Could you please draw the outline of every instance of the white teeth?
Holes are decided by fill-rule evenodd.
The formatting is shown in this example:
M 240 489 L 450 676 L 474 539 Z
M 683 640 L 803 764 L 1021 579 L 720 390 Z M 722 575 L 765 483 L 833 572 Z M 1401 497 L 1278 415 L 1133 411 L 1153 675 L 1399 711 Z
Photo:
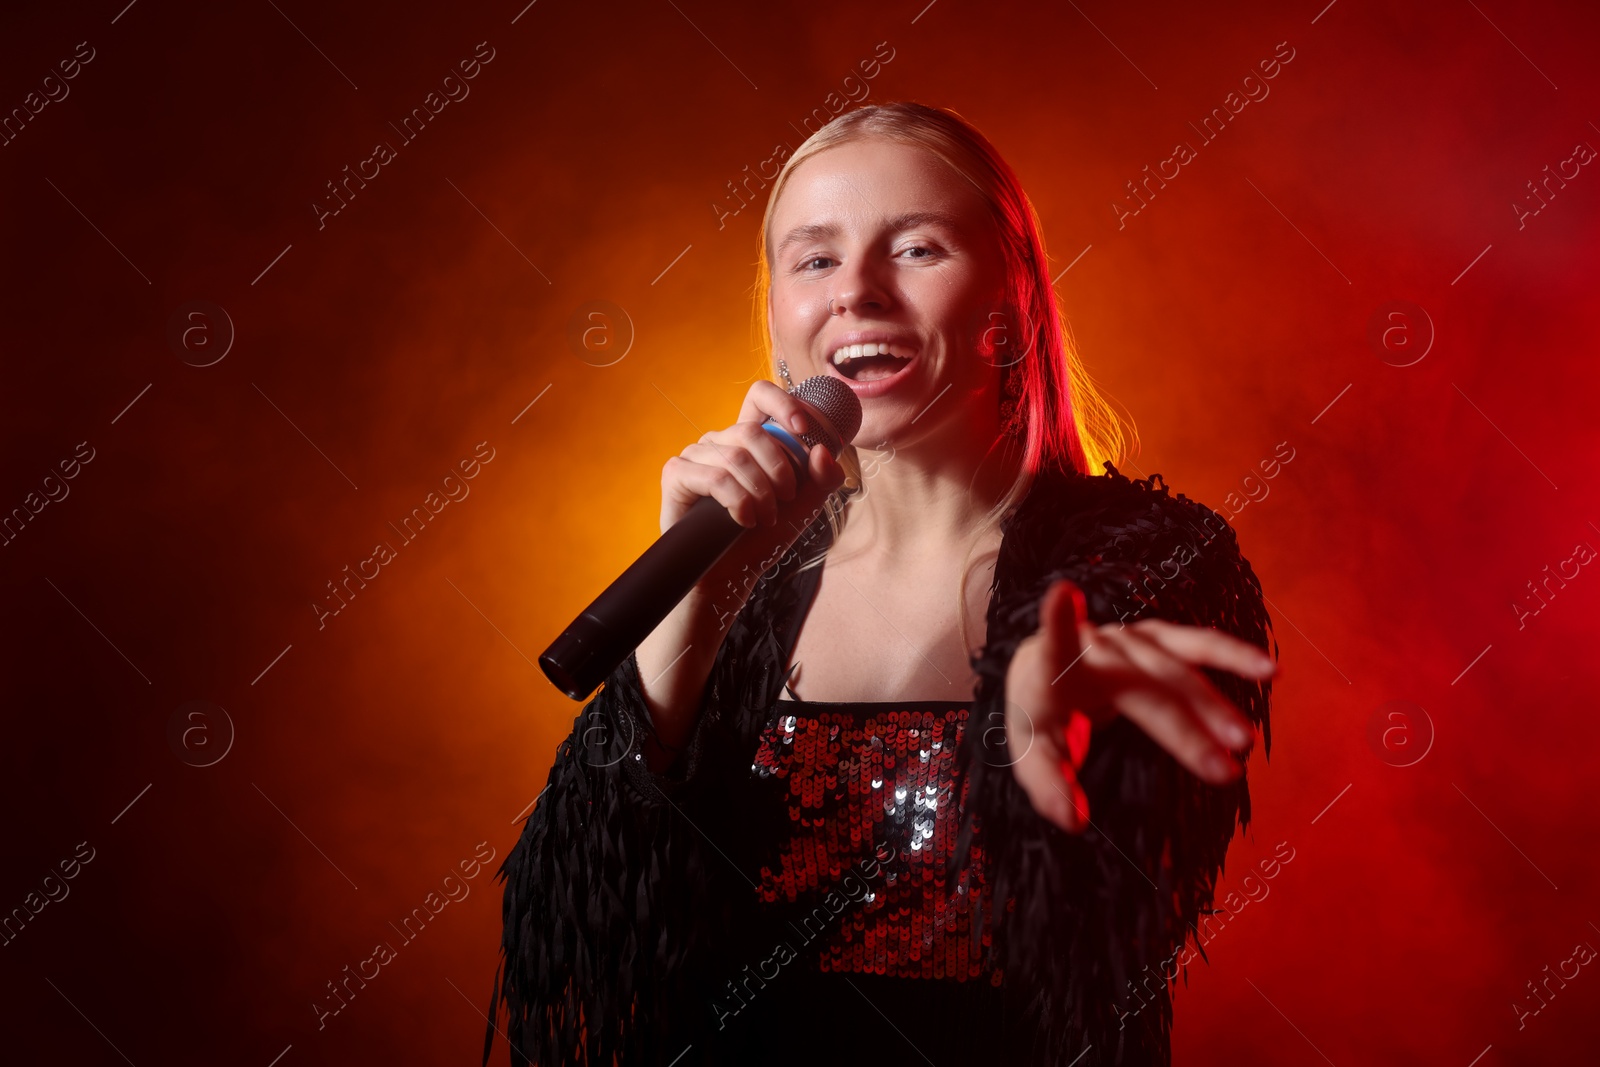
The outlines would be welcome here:
M 850 359 L 874 355 L 893 355 L 899 358 L 909 358 L 909 356 L 892 350 L 893 346 L 885 343 L 862 344 L 846 345 L 837 350 L 832 357 L 833 364 L 837 366 Z

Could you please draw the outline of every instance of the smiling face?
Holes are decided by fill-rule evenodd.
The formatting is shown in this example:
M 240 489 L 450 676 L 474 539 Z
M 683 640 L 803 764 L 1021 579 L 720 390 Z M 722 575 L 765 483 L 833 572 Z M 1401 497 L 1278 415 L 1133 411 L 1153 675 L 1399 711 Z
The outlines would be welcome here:
M 916 146 L 880 139 L 845 142 L 802 161 L 789 175 L 771 214 L 769 318 L 775 357 L 784 359 L 795 382 L 820 373 L 843 378 L 862 401 L 863 421 L 855 443 L 863 449 L 904 448 L 932 440 L 987 442 L 997 433 L 999 375 L 990 341 L 1004 308 L 1005 263 L 991 213 L 975 188 L 934 154 Z

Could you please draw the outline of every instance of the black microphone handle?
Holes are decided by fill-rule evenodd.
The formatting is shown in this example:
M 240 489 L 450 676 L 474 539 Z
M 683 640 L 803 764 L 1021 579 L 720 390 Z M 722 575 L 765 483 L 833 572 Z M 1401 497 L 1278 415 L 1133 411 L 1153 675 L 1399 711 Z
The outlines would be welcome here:
M 563 631 L 538 659 L 540 667 L 555 686 L 571 698 L 581 700 L 603 683 L 738 540 L 746 531 L 714 497 L 701 497 Z M 785 453 L 799 481 L 806 479 L 807 446 L 770 418 L 762 427 L 785 447 Z
M 658 625 L 746 531 L 714 497 L 701 497 L 567 627 L 539 658 L 539 665 L 556 687 L 574 700 L 581 700 L 596 689 Z

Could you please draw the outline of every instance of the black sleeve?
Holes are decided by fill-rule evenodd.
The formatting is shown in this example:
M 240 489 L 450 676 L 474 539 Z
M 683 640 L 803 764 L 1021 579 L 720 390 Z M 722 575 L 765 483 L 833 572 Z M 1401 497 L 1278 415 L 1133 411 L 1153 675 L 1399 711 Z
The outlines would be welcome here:
M 1250 822 L 1248 775 L 1221 787 L 1202 782 L 1125 717 L 1096 729 L 1079 779 L 1089 799 L 1091 827 L 1080 835 L 1067 834 L 1038 815 L 1012 774 L 1004 727 L 1004 680 L 1017 645 L 1037 630 L 1039 601 L 1050 582 L 1066 577 L 1083 589 L 1090 621 L 1101 625 L 1150 618 L 1218 628 L 1267 650 L 1272 631 L 1258 582 L 1226 520 L 1200 503 L 1169 494 L 1159 475 L 1132 483 L 1107 464 L 1109 474 L 1031 493 L 1006 532 L 1015 550 L 996 570 L 986 646 L 972 661 L 980 680 L 960 759 L 971 785 L 955 867 L 966 861 L 969 847 L 979 844 L 1000 911 L 993 946 L 1007 980 L 1039 992 L 1034 1004 L 1044 1036 L 1041 1062 L 1068 1062 L 1093 1045 L 1079 1065 L 1170 1062 L 1171 1003 L 1167 980 L 1182 968 L 1176 957 L 1203 910 L 1208 909 L 1234 828 Z M 1270 752 L 1269 685 L 1206 667 L 1203 672 L 1262 732 L 1264 755 Z
M 715 669 L 686 749 L 664 773 L 652 773 L 643 761 L 642 743 L 651 726 L 634 655 L 629 655 L 577 716 L 569 736 L 558 745 L 547 783 L 498 873 L 503 883 L 501 961 L 490 1006 L 483 1061 L 487 1065 L 497 1031 L 509 1041 L 512 1065 L 571 1065 L 667 1062 L 661 1053 L 675 1043 L 676 1024 L 689 1017 L 690 1007 L 678 1002 L 697 944 L 716 919 L 711 864 L 722 861 L 707 855 L 696 829 L 694 792 L 711 776 L 702 759 L 717 716 L 705 713 L 718 703 Z
M 483 1062 L 487 1064 L 497 1032 L 509 1040 L 512 1065 L 667 1064 L 685 1048 L 684 1029 L 703 1016 L 720 943 L 733 941 L 751 896 L 730 869 L 736 853 L 738 806 L 727 801 L 738 767 L 749 768 L 749 753 L 780 685 L 786 633 L 805 582 L 790 581 L 802 558 L 798 552 L 785 560 L 732 620 L 707 681 L 699 713 L 684 750 L 662 774 L 649 771 L 640 749 L 651 725 L 634 654 L 623 662 L 579 714 L 568 737 L 558 745 L 546 785 L 498 873 L 504 884 L 501 959 L 490 1007 Z

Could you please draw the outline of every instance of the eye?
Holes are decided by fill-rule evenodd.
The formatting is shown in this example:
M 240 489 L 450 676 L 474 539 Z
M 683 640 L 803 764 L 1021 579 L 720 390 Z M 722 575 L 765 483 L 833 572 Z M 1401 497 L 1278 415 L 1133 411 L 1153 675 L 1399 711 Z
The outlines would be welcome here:
M 830 257 L 824 256 L 816 256 L 800 263 L 798 269 L 802 271 L 810 269 L 815 264 L 820 262 L 827 263 L 833 262 Z
M 904 250 L 904 254 L 913 259 L 925 259 L 937 257 L 938 253 L 936 250 L 927 246 L 917 245 L 913 245 Z M 915 256 L 909 255 L 914 252 L 921 252 L 926 254 Z

